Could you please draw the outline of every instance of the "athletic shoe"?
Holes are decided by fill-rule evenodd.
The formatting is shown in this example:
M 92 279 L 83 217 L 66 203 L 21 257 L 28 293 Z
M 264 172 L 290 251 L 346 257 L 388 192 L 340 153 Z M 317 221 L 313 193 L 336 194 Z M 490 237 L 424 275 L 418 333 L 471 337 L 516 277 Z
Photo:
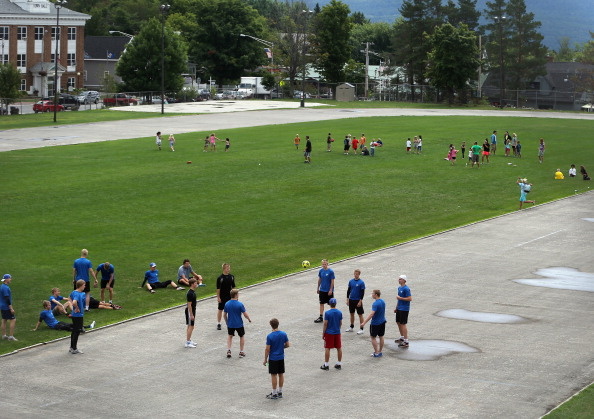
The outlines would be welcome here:
M 156 293 L 154 292 L 156 291 L 151 289 L 150 292 L 152 294 Z
M 222 324 L 217 324 L 217 330 L 222 330 L 221 325 Z
M 109 304 L 113 304 L 112 300 L 109 300 Z
M 334 368 L 338 370 L 341 370 L 341 365 L 339 364 L 335 364 Z
M 191 344 L 197 346 L 197 343 L 193 341 L 190 341 Z
M 409 342 L 404 342 L 406 341 L 399 343 L 399 345 L 397 346 L 402 347 L 409 347 Z
M 382 352 L 375 354 L 374 357 L 382 357 L 383 356 Z
M 276 394 L 271 393 L 267 395 L 266 398 L 269 399 L 277 399 L 278 397 L 278 395 Z
M 9 336 L 8 335 L 7 340 L 12 341 L 18 341 L 18 339 L 17 339 L 13 336 Z
M 330 370 L 329 369 L 329 366 L 325 365 L 323 365 L 319 368 L 326 371 Z
M 84 352 L 78 349 L 71 349 L 70 353 L 73 354 L 83 354 Z
M 282 392 L 278 392 L 277 394 L 277 398 L 283 398 L 283 396 Z
M 190 341 L 191 342 L 186 342 L 185 344 L 185 348 L 195 348 L 198 346 L 194 344 L 194 343 Z
M 90 329 L 93 329 L 95 327 L 96 321 L 93 321 L 89 326 Z
M 324 317 L 320 316 L 318 318 L 314 320 L 314 323 L 319 323 L 323 322 L 323 318 Z
M 6 335 L 2 335 L 2 339 L 5 340 L 9 339 L 8 338 L 8 336 Z
M 228 350 L 227 353 L 227 358 L 231 358 L 231 350 Z
M 394 342 L 397 344 L 404 342 L 404 338 L 400 337 L 402 338 L 396 339 L 395 340 Z
M 239 353 L 239 358 L 244 358 L 246 356 L 245 351 L 244 353 L 243 351 Z
M 346 329 L 345 332 L 353 332 L 353 328 L 351 327 L 350 327 Z
M 197 286 L 202 287 L 206 286 L 206 284 L 201 283 Z
M 364 329 L 359 329 L 361 330 L 357 331 L 357 335 L 362 335 L 364 333 Z
M 179 286 L 175 289 L 178 290 L 184 290 L 184 288 L 180 286 Z

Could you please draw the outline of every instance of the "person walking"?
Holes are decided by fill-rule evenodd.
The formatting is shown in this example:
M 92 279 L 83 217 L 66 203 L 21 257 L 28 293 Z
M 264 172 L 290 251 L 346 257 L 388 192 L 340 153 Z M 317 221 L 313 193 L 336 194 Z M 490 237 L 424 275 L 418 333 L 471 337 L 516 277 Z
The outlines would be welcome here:
M 266 342 L 263 365 L 268 365 L 268 370 L 271 377 L 272 392 L 266 396 L 269 399 L 277 399 L 283 397 L 283 390 L 285 369 L 284 356 L 284 349 L 291 347 L 286 332 L 279 330 L 279 322 L 277 318 L 272 318 L 269 323 L 273 331 L 267 335 Z
M 412 295 L 410 289 L 407 284 L 407 275 L 400 275 L 398 279 L 399 284 L 397 298 L 397 305 L 394 311 L 396 314 L 396 322 L 400 334 L 400 338 L 395 340 L 399 347 L 404 347 L 408 348 L 409 344 L 407 325 L 410 308 L 410 303 L 412 300 Z
M 543 163 L 544 159 L 545 149 L 545 143 L 543 138 L 540 138 L 539 143 L 538 153 L 539 163 Z
M 342 312 L 336 308 L 337 301 L 334 297 L 329 300 L 330 310 L 326 311 L 324 315 L 324 322 L 322 336 L 324 341 L 325 355 L 325 362 L 320 368 L 327 371 L 329 370 L 330 349 L 337 349 L 337 362 L 334 367 L 339 370 L 341 369 L 342 362 L 341 326 L 342 328 Z
M 304 163 L 311 163 L 311 158 L 312 144 L 309 136 L 306 136 L 306 144 L 305 148 L 304 155 L 305 160 Z
M 195 324 L 196 309 L 196 305 L 197 301 L 195 291 L 198 285 L 198 281 L 194 278 L 190 278 L 189 283 L 190 289 L 187 291 L 186 298 L 185 317 L 187 326 L 186 331 L 186 339 L 185 348 L 196 348 L 197 344 L 191 340 Z
M 347 298 L 346 303 L 349 308 L 350 318 L 350 326 L 344 332 L 353 332 L 354 328 L 354 317 L 356 311 L 359 318 L 359 324 L 363 323 L 363 316 L 364 312 L 363 303 L 363 299 L 365 291 L 365 283 L 360 277 L 361 272 L 359 269 L 355 269 L 354 274 L 354 278 L 349 281 L 347 291 Z M 356 334 L 364 334 L 364 329 L 361 328 Z
M 224 307 L 227 301 L 231 300 L 230 291 L 236 287 L 235 282 L 234 275 L 230 274 L 230 264 L 225 262 L 222 266 L 222 274 L 218 277 L 216 281 L 218 310 L 217 313 L 217 330 L 221 330 L 221 321 L 223 314 Z
M 1 322 L 2 339 L 11 341 L 15 341 L 19 340 L 14 337 L 14 331 L 16 323 L 15 311 L 12 304 L 12 297 L 11 290 L 9 286 L 12 280 L 11 274 L 4 274 L 0 286 L 0 310 L 2 319 Z M 7 325 L 8 327 L 8 333 L 7 330 Z
M 383 355 L 384 338 L 386 321 L 385 314 L 385 303 L 383 299 L 381 299 L 381 292 L 378 288 L 372 291 L 372 298 L 375 300 L 372 305 L 372 311 L 359 327 L 364 328 L 365 324 L 371 320 L 370 329 L 370 338 L 374 351 L 371 355 L 373 357 L 382 357 Z
M 230 293 L 231 299 L 224 305 L 224 318 L 227 325 L 228 332 L 227 341 L 227 358 L 231 358 L 232 354 L 231 352 L 232 340 L 236 331 L 240 339 L 240 347 L 239 358 L 242 358 L 246 356 L 244 350 L 245 340 L 244 336 L 245 332 L 242 315 L 251 323 L 251 319 L 244 306 L 238 299 L 239 295 L 239 289 L 232 289 Z

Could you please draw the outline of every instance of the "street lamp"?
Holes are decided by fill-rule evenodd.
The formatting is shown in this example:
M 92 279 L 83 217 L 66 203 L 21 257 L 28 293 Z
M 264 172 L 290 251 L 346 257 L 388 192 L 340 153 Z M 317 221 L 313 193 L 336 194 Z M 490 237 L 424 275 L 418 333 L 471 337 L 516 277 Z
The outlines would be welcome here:
M 271 66 L 275 65 L 274 64 L 274 57 L 273 53 L 274 43 L 269 41 L 264 40 L 250 35 L 245 34 L 241 34 L 238 36 L 243 37 L 245 37 L 250 38 L 267 46 L 270 50 Z
M 170 4 L 161 4 L 160 7 L 162 18 L 161 51 L 161 114 L 164 114 L 165 90 L 165 68 L 164 64 L 165 50 L 164 42 L 165 36 L 164 30 L 165 26 L 165 17 L 170 9 Z
M 302 85 L 301 100 L 300 107 L 304 108 L 305 104 L 305 88 L 306 66 L 306 43 L 307 27 L 309 15 L 315 13 L 311 10 L 303 10 L 302 13 L 305 17 L 304 22 L 303 38 L 302 53 L 302 63 L 303 67 L 302 74 Z
M 68 2 L 65 0 L 56 0 L 54 4 L 57 12 L 56 29 L 56 37 L 55 56 L 55 60 L 54 64 L 55 68 L 54 79 L 54 111 L 53 122 L 57 122 L 58 95 L 58 90 L 59 86 L 58 81 L 58 62 L 60 39 L 60 30 L 59 23 L 60 9 Z
M 499 53 L 500 87 L 500 107 L 503 107 L 503 99 L 505 86 L 504 69 L 503 47 L 502 42 L 503 44 L 503 26 L 506 21 L 506 16 L 495 16 L 494 19 L 495 23 L 498 25 L 499 45 Z

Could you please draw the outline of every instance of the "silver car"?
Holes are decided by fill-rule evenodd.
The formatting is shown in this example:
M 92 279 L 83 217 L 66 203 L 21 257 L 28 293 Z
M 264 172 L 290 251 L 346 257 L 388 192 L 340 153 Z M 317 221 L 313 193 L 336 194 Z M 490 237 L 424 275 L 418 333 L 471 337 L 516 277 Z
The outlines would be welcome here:
M 95 91 L 83 91 L 78 94 L 77 98 L 80 104 L 89 104 L 93 103 L 96 104 L 99 102 L 100 96 L 99 92 Z

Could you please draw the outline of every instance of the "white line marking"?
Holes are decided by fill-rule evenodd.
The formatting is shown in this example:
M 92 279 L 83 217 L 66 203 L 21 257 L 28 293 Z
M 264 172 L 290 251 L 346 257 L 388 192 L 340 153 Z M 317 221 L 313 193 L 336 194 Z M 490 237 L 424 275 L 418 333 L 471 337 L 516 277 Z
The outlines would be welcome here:
M 556 231 L 539 237 L 532 240 L 521 243 L 513 247 L 520 247 L 526 244 L 532 243 L 533 242 L 544 238 L 558 233 L 564 231 L 565 231 L 565 229 L 561 229 Z

